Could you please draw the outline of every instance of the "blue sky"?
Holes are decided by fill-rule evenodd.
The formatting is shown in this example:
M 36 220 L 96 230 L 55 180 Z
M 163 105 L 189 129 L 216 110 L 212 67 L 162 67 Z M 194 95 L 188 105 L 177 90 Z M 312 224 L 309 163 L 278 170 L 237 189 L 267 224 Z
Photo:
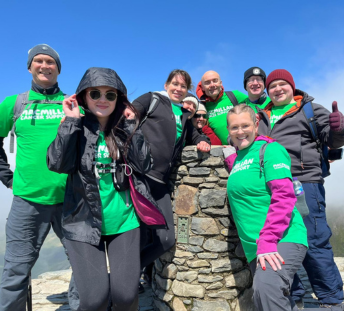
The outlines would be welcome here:
M 344 29 L 343 25 L 344 1 L 227 1 L 114 1 L 57 1 L 50 3 L 46 1 L 1 1 L 0 37 L 2 42 L 0 53 L 0 102 L 7 96 L 26 91 L 30 87 L 31 77 L 26 68 L 27 51 L 36 44 L 47 43 L 59 52 L 63 68 L 58 82 L 65 93 L 73 94 L 86 68 L 94 66 L 108 67 L 117 71 L 126 85 L 131 100 L 148 91 L 161 90 L 169 72 L 176 68 L 187 70 L 191 75 L 196 86 L 204 72 L 211 69 L 219 72 L 226 90 L 244 91 L 242 82 L 244 71 L 252 66 L 260 66 L 268 73 L 277 68 L 286 68 L 294 76 L 296 87 L 306 91 L 315 98 L 315 102 L 320 103 L 330 109 L 333 100 L 338 100 L 340 110 L 344 111 Z M 332 176 L 327 179 L 326 184 L 328 201 L 333 203 L 344 202 L 344 194 L 342 181 L 344 161 L 333 164 Z M 11 201 L 11 192 L 0 184 L 0 193 L 2 204 L 0 211 L 0 228 L 1 232 Z M 10 161 L 14 167 L 14 157 L 10 155 Z M 8 152 L 8 139 L 5 143 Z

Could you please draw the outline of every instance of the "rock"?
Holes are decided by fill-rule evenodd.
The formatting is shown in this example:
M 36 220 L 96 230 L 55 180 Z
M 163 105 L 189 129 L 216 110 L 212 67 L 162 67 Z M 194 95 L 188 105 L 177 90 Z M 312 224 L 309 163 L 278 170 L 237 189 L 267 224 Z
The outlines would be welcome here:
M 197 272 L 200 274 L 209 274 L 211 272 L 211 268 L 206 268 L 208 269 L 201 269 Z
M 203 188 L 208 189 L 212 189 L 217 185 L 214 183 L 203 183 L 199 185 L 200 190 L 201 189 L 205 189 Z
M 167 264 L 164 268 L 161 274 L 162 277 L 169 279 L 175 279 L 178 270 L 176 266 L 177 265 L 171 264 Z
M 202 247 L 190 245 L 188 245 L 186 249 L 187 251 L 195 253 L 199 253 L 204 251 Z
M 177 280 L 182 281 L 188 281 L 186 282 L 190 283 L 197 279 L 198 274 L 197 271 L 189 271 L 187 272 L 178 272 L 176 278 Z
M 215 221 L 213 218 L 202 218 L 194 217 L 192 218 L 191 227 L 191 231 L 196 234 L 207 235 L 215 235 L 219 234 L 219 230 Z
M 229 251 L 234 249 L 235 247 L 234 245 L 225 241 L 220 241 L 216 239 L 209 239 L 204 243 L 203 247 L 204 249 L 209 251 L 212 252 L 224 252 Z
M 246 269 L 234 274 L 232 274 L 225 278 L 225 283 L 226 287 L 232 287 L 247 288 L 251 281 L 251 274 L 249 270 L 247 269 Z
M 192 303 L 192 301 L 190 300 L 183 300 L 183 303 L 187 305 L 191 305 Z
M 214 207 L 220 207 L 224 206 L 227 194 L 228 193 L 224 190 L 204 189 L 202 189 L 199 198 L 199 203 L 201 208 Z
M 244 258 L 246 257 L 241 243 L 239 243 L 236 247 L 235 252 L 236 256 L 240 258 Z
M 337 266 L 339 271 L 342 272 L 344 272 L 344 257 L 334 257 L 334 260 Z
M 205 260 L 197 260 L 195 261 L 187 261 L 187 265 L 191 268 L 208 267 L 210 266 L 209 262 L 208 262 Z
M 154 263 L 155 268 L 160 272 L 162 271 L 163 267 L 163 265 L 159 259 L 156 259 Z
M 166 291 L 168 291 L 170 288 L 172 284 L 172 281 L 169 279 L 165 279 L 161 277 L 157 274 L 155 275 L 155 279 L 160 288 Z
M 210 155 L 217 157 L 219 157 L 223 156 L 222 149 L 224 148 L 221 146 L 212 146 L 211 148 Z
M 178 271 L 187 271 L 190 269 L 188 267 L 184 266 L 177 266 Z
M 200 160 L 204 157 L 203 156 L 202 152 L 197 151 L 197 147 L 195 146 L 188 146 L 184 148 L 182 152 L 181 159 L 182 163 L 186 163 L 191 162 L 196 160 Z
M 230 272 L 238 270 L 242 268 L 243 266 L 243 264 L 241 260 L 237 259 L 230 259 L 227 258 L 223 259 L 215 260 L 211 261 L 212 272 L 214 273 L 217 272 L 226 272 L 226 271 Z
M 204 237 L 197 236 L 193 236 L 189 238 L 189 244 L 193 245 L 202 246 L 202 245 L 204 241 Z
M 227 229 L 222 229 L 221 232 L 222 235 L 228 237 L 238 236 L 237 231 L 236 229 L 229 229 L 225 228 Z
M 205 288 L 208 290 L 212 290 L 219 289 L 223 287 L 223 284 L 221 282 L 218 282 L 211 284 Z
M 214 174 L 219 177 L 222 178 L 228 178 L 229 175 L 226 169 L 224 168 L 217 168 L 216 167 L 215 172 Z
M 159 311 L 169 311 L 171 310 L 169 306 L 162 302 L 156 299 L 154 299 L 154 303 L 156 307 Z
M 203 286 L 199 285 L 193 285 L 181 282 L 177 280 L 174 280 L 172 286 L 172 290 L 175 295 L 184 297 L 188 297 L 203 298 L 205 294 L 205 289 Z
M 192 258 L 194 258 L 194 254 L 190 253 L 192 252 L 188 252 L 177 250 L 176 249 L 174 256 L 178 258 L 194 259 Z
M 167 302 L 171 301 L 173 297 L 174 296 L 162 290 L 159 289 L 155 291 L 155 294 L 159 299 L 164 301 Z
M 191 311 L 230 311 L 230 307 L 228 303 L 225 301 L 224 300 L 208 301 L 194 299 L 193 304 Z
M 173 181 L 178 180 L 182 179 L 181 178 L 181 176 L 177 174 L 171 174 L 169 178 L 170 179 Z
M 190 176 L 199 176 L 197 177 L 204 176 L 209 176 L 211 170 L 209 169 L 211 168 L 198 167 L 194 167 L 196 168 L 190 168 L 189 173 Z
M 38 276 L 38 279 L 51 280 L 59 280 L 63 281 L 70 282 L 72 271 L 71 269 L 66 269 L 68 270 L 63 270 L 52 272 L 47 272 L 42 274 Z
M 205 178 L 205 181 L 208 183 L 217 183 L 219 180 L 219 178 L 214 176 L 209 177 Z
M 235 311 L 255 311 L 255 309 L 253 301 L 253 291 L 251 287 L 250 289 L 246 289 L 242 295 L 237 299 L 234 300 L 232 304 L 232 310 Z M 306 308 L 305 311 L 307 310 Z
M 202 183 L 203 183 L 204 179 L 203 178 L 189 177 L 187 176 L 183 178 L 183 183 L 185 184 L 194 185 L 196 186 Z
M 214 259 L 218 258 L 218 254 L 216 253 L 198 253 L 197 255 L 199 259 Z
M 172 303 L 173 309 L 175 311 L 187 311 L 187 310 L 184 305 L 184 304 L 179 298 L 175 297 L 173 301 L 173 305 Z
M 230 219 L 228 218 L 219 218 L 220 223 L 225 227 L 229 227 L 231 224 Z
M 225 206 L 224 208 L 210 208 L 202 209 L 202 212 L 208 215 L 213 216 L 228 216 L 230 215 L 229 210 L 229 208 Z
M 174 256 L 174 254 L 169 251 L 167 252 L 166 252 L 162 255 L 160 256 L 160 260 L 162 260 L 169 263 L 173 261 L 172 260 Z
M 186 259 L 175 258 L 171 261 L 175 264 L 178 265 L 183 265 L 185 263 Z
M 179 215 L 191 215 L 197 213 L 198 211 L 197 204 L 198 206 L 197 197 L 197 192 L 198 192 L 197 188 L 185 185 L 180 185 L 178 188 L 175 201 L 175 213 Z
M 227 187 L 228 180 L 226 179 L 222 179 L 218 182 L 218 186 L 223 187 Z
M 215 157 L 211 156 L 209 158 L 201 162 L 199 166 L 202 167 L 214 167 L 223 166 L 224 164 L 223 160 L 219 157 Z
M 213 276 L 198 276 L 198 282 L 201 283 L 211 283 L 223 280 L 223 277 L 219 275 L 214 275 L 216 276 L 211 275 Z
M 182 176 L 186 176 L 188 175 L 188 171 L 187 166 L 183 165 L 181 165 L 178 169 L 177 171 L 178 175 Z
M 193 167 L 197 167 L 199 163 L 197 162 L 190 162 L 192 163 L 187 163 L 187 167 L 192 168 Z
M 237 297 L 239 293 L 239 291 L 235 289 L 230 289 L 232 290 L 221 291 L 214 293 L 209 293 L 208 296 L 212 298 L 222 298 L 231 300 Z

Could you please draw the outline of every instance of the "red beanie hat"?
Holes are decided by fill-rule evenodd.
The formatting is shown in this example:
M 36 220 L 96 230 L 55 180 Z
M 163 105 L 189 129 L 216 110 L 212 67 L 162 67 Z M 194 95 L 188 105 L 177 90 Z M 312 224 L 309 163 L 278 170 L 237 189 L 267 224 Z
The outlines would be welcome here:
M 293 90 L 293 93 L 295 93 L 295 83 L 291 73 L 284 69 L 276 69 L 269 74 L 266 80 L 266 88 L 267 92 L 269 92 L 269 86 L 273 81 L 278 80 L 283 80 L 289 83 L 291 86 Z

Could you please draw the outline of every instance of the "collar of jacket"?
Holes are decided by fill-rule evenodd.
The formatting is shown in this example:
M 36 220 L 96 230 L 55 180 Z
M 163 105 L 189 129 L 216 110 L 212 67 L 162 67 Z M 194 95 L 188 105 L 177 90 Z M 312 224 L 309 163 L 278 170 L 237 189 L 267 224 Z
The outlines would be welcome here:
M 196 94 L 201 101 L 210 102 L 215 102 L 219 100 L 223 95 L 224 91 L 224 87 L 222 85 L 221 90 L 221 91 L 217 97 L 218 98 L 214 99 L 206 95 L 202 88 L 201 81 L 200 81 L 197 86 L 196 90 Z
M 31 90 L 35 91 L 34 92 L 46 95 L 52 95 L 57 94 L 60 90 L 59 86 L 58 88 L 58 83 L 54 84 L 53 86 L 48 88 L 44 88 L 37 84 L 33 81 L 32 82 Z
M 314 100 L 314 98 L 310 96 L 305 92 L 302 91 L 298 89 L 295 89 L 294 101 L 295 100 L 296 101 L 296 105 L 294 106 L 285 113 L 282 117 L 293 114 L 294 113 L 301 109 L 304 104 L 306 104 L 306 103 Z M 269 120 L 271 115 L 271 110 L 274 105 L 272 101 L 265 107 L 264 111 L 268 114 Z

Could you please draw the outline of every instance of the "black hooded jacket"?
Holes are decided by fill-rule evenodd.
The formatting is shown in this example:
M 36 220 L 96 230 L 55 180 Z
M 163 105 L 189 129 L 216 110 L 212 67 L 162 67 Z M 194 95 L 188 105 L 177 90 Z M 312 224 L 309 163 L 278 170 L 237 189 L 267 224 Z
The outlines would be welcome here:
M 79 105 L 84 108 L 85 116 L 80 118 L 66 117 L 65 121 L 59 127 L 57 136 L 48 149 L 47 158 L 47 164 L 49 169 L 58 173 L 64 173 L 68 174 L 63 210 L 62 225 L 64 234 L 67 239 L 89 243 L 93 245 L 98 245 L 101 238 L 102 216 L 102 205 L 97 183 L 93 168 L 94 155 L 100 130 L 97 118 L 88 110 L 83 101 L 82 93 L 87 87 L 107 86 L 114 87 L 121 93 L 126 94 L 126 88 L 114 70 L 102 68 L 90 68 L 83 77 L 76 91 Z M 149 147 L 144 141 L 141 131 L 136 131 L 131 140 L 127 156 L 128 161 L 136 170 L 136 174 L 146 174 L 150 169 L 151 165 Z M 136 120 L 124 120 L 119 125 L 124 135 L 119 135 L 117 145 L 125 142 L 127 137 L 132 134 L 136 124 Z

